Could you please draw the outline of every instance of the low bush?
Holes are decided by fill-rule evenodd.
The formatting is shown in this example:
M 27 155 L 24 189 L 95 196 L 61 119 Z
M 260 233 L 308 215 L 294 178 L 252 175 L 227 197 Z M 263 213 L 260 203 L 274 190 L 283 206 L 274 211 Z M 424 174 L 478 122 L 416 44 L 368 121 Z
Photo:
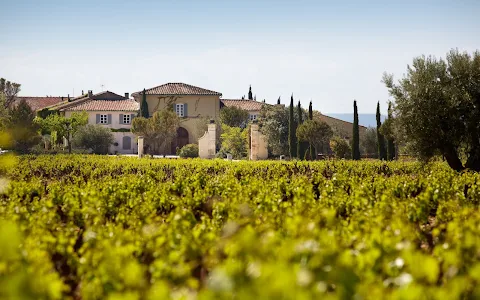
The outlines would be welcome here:
M 73 143 L 74 147 L 86 149 L 91 151 L 96 154 L 107 154 L 110 146 L 114 143 L 114 137 L 110 129 L 103 127 L 99 125 L 86 125 L 78 130 L 74 138 Z
M 199 156 L 199 149 L 198 145 L 194 144 L 188 144 L 186 145 L 180 149 L 178 155 L 183 158 L 195 158 Z

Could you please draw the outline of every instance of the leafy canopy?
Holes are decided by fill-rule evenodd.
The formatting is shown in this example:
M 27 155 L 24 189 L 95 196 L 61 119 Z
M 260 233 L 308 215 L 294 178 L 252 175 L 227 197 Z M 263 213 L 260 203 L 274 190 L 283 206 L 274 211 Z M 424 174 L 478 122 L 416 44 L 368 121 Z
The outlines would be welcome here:
M 108 128 L 96 124 L 94 125 L 90 124 L 79 128 L 73 140 L 73 146 L 86 149 L 91 149 L 93 153 L 98 154 L 107 154 L 110 146 L 114 143 L 114 137 L 112 131 Z
M 221 123 L 231 127 L 243 127 L 248 123 L 249 119 L 249 115 L 248 111 L 233 106 L 231 107 L 225 107 L 221 109 L 220 114 L 220 119 Z
M 220 152 L 230 153 L 234 159 L 239 159 L 243 158 L 247 155 L 246 142 L 245 134 L 248 134 L 248 130 L 243 130 L 238 127 L 231 127 L 222 123 L 221 144 L 221 148 Z
M 395 117 L 395 128 L 398 132 L 397 136 L 407 143 L 413 153 L 423 160 L 427 160 L 436 155 L 443 155 L 450 166 L 455 170 L 459 171 L 468 168 L 480 172 L 480 52 L 476 51 L 472 55 L 466 52 L 461 53 L 457 50 L 452 50 L 447 54 L 446 59 L 422 56 L 413 59 L 413 63 L 407 67 L 407 74 L 395 84 L 392 75 L 384 74 L 383 81 L 395 100 L 393 110 Z
M 80 128 L 88 123 L 88 114 L 85 112 L 75 112 L 69 117 L 57 114 L 50 114 L 47 118 L 43 119 L 39 117 L 35 117 L 35 122 L 41 126 L 42 130 L 52 133 L 56 132 L 54 133 L 59 137 L 63 137 L 67 140 L 69 151 L 71 154 L 72 146 L 72 139 Z
M 143 137 L 148 150 L 152 153 L 156 153 L 160 151 L 166 151 L 166 147 L 170 146 L 170 144 L 176 136 L 176 132 L 180 125 L 180 119 L 175 112 L 167 109 L 155 112 L 151 118 L 138 117 L 133 119 L 131 129 L 132 133 Z
M 322 144 L 328 142 L 332 136 L 333 132 L 329 125 L 324 122 L 317 120 L 307 120 L 297 128 L 296 135 L 299 140 L 307 142 L 314 146 L 315 148 L 319 149 Z

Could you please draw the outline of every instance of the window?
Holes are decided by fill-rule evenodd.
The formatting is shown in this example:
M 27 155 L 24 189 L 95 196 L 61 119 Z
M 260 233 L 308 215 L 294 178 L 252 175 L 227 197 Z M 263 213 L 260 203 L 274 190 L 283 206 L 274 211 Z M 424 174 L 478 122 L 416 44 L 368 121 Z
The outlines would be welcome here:
M 123 115 L 123 124 L 130 124 L 131 119 L 129 118 L 132 117 L 128 114 L 124 114 L 126 115 Z
M 180 117 L 184 117 L 184 104 L 176 104 L 175 106 L 175 110 L 176 114 Z
M 106 114 L 101 114 L 100 117 L 100 124 L 108 124 L 108 118 Z
M 252 121 L 257 119 L 257 115 L 256 114 L 252 114 L 250 115 L 249 116 L 250 120 Z

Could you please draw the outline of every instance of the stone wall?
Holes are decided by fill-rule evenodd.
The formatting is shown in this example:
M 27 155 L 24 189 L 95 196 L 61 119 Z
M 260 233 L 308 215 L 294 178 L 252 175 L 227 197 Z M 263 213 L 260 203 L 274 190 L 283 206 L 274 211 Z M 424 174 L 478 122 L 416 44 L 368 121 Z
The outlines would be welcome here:
M 259 131 L 259 127 L 258 124 L 252 124 L 251 127 L 251 143 L 250 156 L 250 160 L 263 160 L 268 158 L 268 151 L 266 139 L 264 135 Z
M 208 129 L 203 136 L 199 138 L 198 142 L 199 150 L 199 157 L 202 158 L 215 158 L 216 150 L 216 124 L 212 122 L 208 125 Z

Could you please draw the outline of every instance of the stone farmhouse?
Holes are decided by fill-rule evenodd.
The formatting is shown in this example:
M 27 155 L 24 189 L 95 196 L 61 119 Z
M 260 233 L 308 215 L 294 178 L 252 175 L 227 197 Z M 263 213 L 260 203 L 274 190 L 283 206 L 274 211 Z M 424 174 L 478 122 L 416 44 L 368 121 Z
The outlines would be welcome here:
M 116 153 L 131 154 L 137 152 L 137 146 L 135 136 L 130 130 L 132 121 L 138 114 L 139 108 L 139 104 L 129 97 L 129 93 L 125 93 L 125 97 L 109 91 L 94 94 L 89 90 L 88 93 L 79 97 L 67 100 L 45 108 L 51 110 L 56 110 L 67 117 L 71 116 L 75 112 L 79 112 L 84 111 L 88 113 L 88 124 L 97 124 L 111 129 L 114 136 L 115 142 L 110 148 L 110 153 Z
M 156 111 L 171 107 L 181 119 L 181 125 L 177 131 L 177 137 L 173 142 L 167 154 L 175 154 L 176 149 L 190 143 L 197 143 L 200 137 L 198 131 L 199 121 L 210 119 L 217 119 L 223 107 L 236 107 L 248 111 L 251 120 L 256 120 L 263 105 L 272 105 L 260 101 L 243 99 L 222 99 L 222 93 L 211 90 L 183 83 L 168 83 L 144 90 L 145 91 L 150 117 Z M 100 125 L 111 129 L 115 138 L 115 142 L 110 149 L 111 153 L 133 154 L 137 152 L 137 143 L 135 135 L 130 132 L 132 121 L 139 113 L 143 91 L 134 92 L 131 99 L 128 93 L 121 95 L 108 91 L 93 94 L 91 90 L 88 93 L 76 98 L 64 97 L 18 97 L 18 100 L 25 99 L 30 106 L 36 111 L 49 110 L 56 110 L 67 117 L 75 112 L 84 111 L 88 113 L 88 123 Z M 316 114 L 319 118 L 342 133 L 346 139 L 350 138 L 353 127 L 352 123 L 347 122 L 320 114 Z M 364 133 L 366 127 L 360 126 L 360 136 Z

